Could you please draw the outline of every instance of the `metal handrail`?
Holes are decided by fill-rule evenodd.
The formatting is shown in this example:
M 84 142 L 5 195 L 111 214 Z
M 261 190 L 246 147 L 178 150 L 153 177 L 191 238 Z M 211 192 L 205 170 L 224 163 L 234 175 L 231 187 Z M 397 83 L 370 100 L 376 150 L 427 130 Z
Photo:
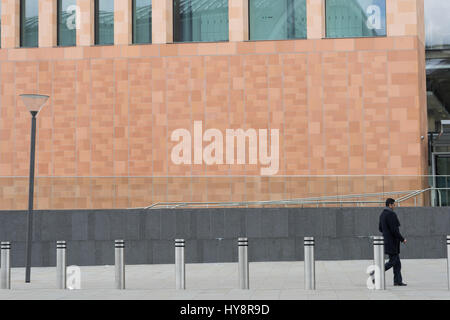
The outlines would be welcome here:
M 401 191 L 377 193 L 356 194 L 344 195 L 325 196 L 319 197 L 305 198 L 301 198 L 289 200 L 285 200 L 287 201 L 304 200 L 318 200 L 338 198 L 346 199 L 351 198 L 367 197 L 372 196 L 383 196 L 387 194 L 392 195 L 406 194 L 408 193 L 420 191 L 422 190 L 410 190 L 408 191 Z
M 175 208 L 196 206 L 219 207 L 244 207 L 253 206 L 276 205 L 304 205 L 313 204 L 317 205 L 338 204 L 342 205 L 347 204 L 384 204 L 386 200 L 352 200 L 348 201 L 343 199 L 359 198 L 364 197 L 372 197 L 381 196 L 406 194 L 395 201 L 400 204 L 412 198 L 417 198 L 417 196 L 429 191 L 437 191 L 439 194 L 439 206 L 442 206 L 442 201 L 441 190 L 450 190 L 450 188 L 437 188 L 432 187 L 421 190 L 399 191 L 361 194 L 330 196 L 308 198 L 285 200 L 259 201 L 235 202 L 186 202 L 182 203 L 178 202 L 172 202 L 156 203 L 148 207 L 139 209 L 154 209 L 162 207 L 171 208 Z M 339 200 L 332 201 L 329 199 L 337 199 Z
M 395 201 L 400 202 L 402 202 L 408 200 L 413 197 L 417 197 L 419 195 L 428 191 L 437 191 L 439 194 L 439 207 L 442 207 L 442 195 L 441 191 L 444 190 L 450 190 L 450 188 L 439 188 L 431 187 L 426 189 L 417 191 L 417 193 L 408 195 L 404 197 L 397 200 Z

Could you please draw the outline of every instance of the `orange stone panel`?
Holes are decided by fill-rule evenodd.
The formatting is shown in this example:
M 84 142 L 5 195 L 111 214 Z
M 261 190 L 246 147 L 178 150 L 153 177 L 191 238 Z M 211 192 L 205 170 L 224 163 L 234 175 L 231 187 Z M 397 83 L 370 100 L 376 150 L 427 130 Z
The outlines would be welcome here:
M 97 176 L 109 177 L 114 175 L 114 161 L 113 157 L 114 145 L 114 120 L 115 98 L 114 94 L 115 90 L 113 60 L 91 60 L 91 66 L 92 88 L 92 101 L 90 114 L 91 122 L 91 165 L 92 175 Z
M 1 64 L 0 71 L 0 87 L 1 93 L 0 116 L 0 176 L 14 176 L 15 135 L 14 129 L 15 123 L 15 106 L 17 97 L 15 93 L 15 72 L 16 68 L 15 63 L 5 62 Z
M 166 86 L 167 90 L 167 110 L 168 124 L 167 128 L 168 132 L 167 157 L 169 175 L 174 176 L 191 176 L 191 167 L 192 157 L 190 157 L 190 163 L 177 165 L 172 159 L 172 150 L 181 141 L 172 141 L 172 134 L 177 130 L 187 130 L 193 133 L 193 126 L 190 101 L 190 88 L 189 77 L 185 76 L 180 77 L 180 74 L 188 75 L 191 67 L 190 58 L 167 58 L 166 61 L 167 68 L 165 69 L 167 80 Z
M 281 144 L 280 142 L 281 168 L 280 175 L 285 170 L 286 175 L 305 175 L 309 174 L 310 167 L 309 152 L 309 141 L 308 136 L 309 124 L 308 117 L 310 112 L 307 93 L 308 87 L 307 80 L 308 64 L 307 66 L 308 56 L 304 54 L 287 54 L 281 56 L 282 74 L 281 82 L 279 87 L 281 92 L 280 98 L 274 97 L 272 101 L 281 101 L 281 104 L 276 103 L 276 108 L 284 114 L 280 118 L 278 126 L 283 125 L 280 129 Z M 272 86 L 270 91 L 273 92 Z
M 92 100 L 91 90 L 91 61 L 83 60 L 81 61 L 77 61 L 76 66 L 76 71 L 77 75 L 75 84 L 76 90 L 76 116 L 77 120 L 76 135 L 76 176 L 91 176 L 91 117 L 90 112 Z
M 152 91 L 151 90 L 152 115 L 153 118 L 152 123 L 152 141 L 153 149 L 152 147 L 153 159 L 153 176 L 167 176 L 168 161 L 167 157 L 168 153 L 168 132 L 167 127 L 168 123 L 167 108 L 167 86 L 165 74 L 166 63 L 163 58 L 152 58 L 151 77 L 151 85 Z
M 425 56 L 423 44 L 415 34 L 375 39 L 327 39 L 251 42 L 169 44 L 134 46 L 59 48 L 9 49 L 0 51 L 0 177 L 0 193 L 3 209 L 27 208 L 27 181 L 8 177 L 28 175 L 30 116 L 17 95 L 24 93 L 50 94 L 51 98 L 38 117 L 37 164 L 38 185 L 35 206 L 43 209 L 144 207 L 156 202 L 258 201 L 355 194 L 367 192 L 391 192 L 403 188 L 422 188 L 426 182 L 405 176 L 396 181 L 382 175 L 422 175 L 427 169 L 427 141 L 419 138 L 427 133 Z M 262 170 L 269 165 L 261 163 L 261 145 L 246 146 L 246 164 L 226 163 L 226 129 L 255 129 L 258 136 L 266 130 L 279 130 L 278 177 L 261 177 Z M 191 135 L 193 147 L 195 121 L 201 121 L 203 134 L 212 128 L 223 137 L 222 161 L 208 165 L 203 161 L 203 150 L 209 143 L 203 140 L 200 152 L 201 163 L 176 164 L 170 156 L 175 143 L 170 136 L 176 129 L 186 129 Z M 409 22 L 393 21 L 391 26 L 410 30 Z M 249 163 L 249 151 L 256 151 L 256 164 Z M 312 21 L 317 36 L 321 33 L 318 22 Z M 406 15 L 415 8 L 401 5 Z
M 41 159 L 42 163 L 54 161 L 54 175 L 59 176 L 76 176 L 76 147 L 77 109 L 76 90 L 75 86 L 76 76 L 76 64 L 72 61 L 59 61 L 54 63 L 53 85 L 54 84 L 52 97 L 53 105 L 53 143 L 45 148 L 40 145 L 38 150 L 45 150 L 49 148 L 48 159 Z M 46 175 L 50 175 L 50 172 L 40 172 L 40 174 Z M 43 142 L 50 142 L 46 138 Z M 52 147 L 53 149 L 53 160 L 52 157 Z
M 349 120 L 348 99 L 348 78 L 347 74 L 348 66 L 348 58 L 346 53 L 324 53 L 322 56 L 323 70 L 323 112 L 324 116 L 323 120 L 325 144 L 325 174 L 333 174 L 344 175 L 349 173 L 349 163 L 348 159 L 349 151 L 349 128 L 348 124 Z
M 153 154 L 152 150 L 153 146 L 152 135 L 153 130 L 152 89 L 152 67 L 151 58 L 143 58 L 139 59 L 131 59 L 128 61 L 127 74 L 128 80 L 124 81 L 124 86 L 127 85 L 129 92 L 125 103 L 129 107 L 121 112 L 128 114 L 124 117 L 128 118 L 128 123 L 122 122 L 125 130 L 125 126 L 129 126 L 129 136 L 127 141 L 123 141 L 124 146 L 129 150 L 123 148 L 122 152 L 128 151 L 129 161 L 126 165 L 129 165 L 129 174 L 132 176 L 144 176 L 149 177 L 153 175 Z
M 206 164 L 209 157 L 211 162 L 206 168 L 206 175 L 210 176 L 223 175 L 228 175 L 230 166 L 226 163 L 226 145 L 225 147 L 226 130 L 230 127 L 229 110 L 230 106 L 229 99 L 229 57 L 223 56 L 213 56 L 205 58 L 205 71 L 206 75 L 205 90 L 205 120 L 203 124 L 203 133 L 206 134 L 210 130 L 215 130 L 214 137 L 211 137 L 211 141 L 203 141 L 204 155 L 204 163 Z M 208 146 L 216 142 L 216 147 L 215 151 L 207 152 Z M 219 147 L 222 142 L 222 148 Z
M 115 87 L 115 99 L 114 122 L 114 176 L 129 176 L 129 133 L 130 129 L 129 114 L 129 107 L 130 95 L 128 83 L 130 79 L 128 70 L 129 70 L 128 60 L 124 59 L 119 59 L 114 61 L 115 77 L 116 86 Z
M 14 164 L 14 169 L 13 174 L 16 176 L 28 176 L 29 172 L 30 154 L 30 143 L 31 137 L 30 133 L 31 123 L 31 116 L 19 95 L 22 94 L 37 92 L 38 90 L 38 64 L 35 62 L 19 62 L 16 64 L 15 77 L 15 84 L 16 88 L 14 94 L 16 95 L 15 106 L 14 135 L 14 143 L 15 155 L 13 160 Z M 39 119 L 37 122 L 41 122 Z

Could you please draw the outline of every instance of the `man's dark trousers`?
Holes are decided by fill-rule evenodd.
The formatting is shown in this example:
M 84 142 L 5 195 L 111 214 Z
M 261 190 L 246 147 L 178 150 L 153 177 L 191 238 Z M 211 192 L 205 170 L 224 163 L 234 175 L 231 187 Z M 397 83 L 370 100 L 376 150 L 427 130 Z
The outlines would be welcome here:
M 401 268 L 401 264 L 399 255 L 400 253 L 400 243 L 406 241 L 399 231 L 400 223 L 397 216 L 394 211 L 390 208 L 385 208 L 380 217 L 379 227 L 379 231 L 383 233 L 384 241 L 384 245 L 385 253 L 389 255 L 389 262 L 385 266 L 385 270 L 388 270 L 393 267 L 394 269 L 394 284 L 402 284 Z
M 400 254 L 389 254 L 389 260 L 386 264 L 385 266 L 385 270 L 387 271 L 393 267 L 394 269 L 394 284 L 399 284 L 403 282 L 401 272 L 401 261 L 399 255 Z

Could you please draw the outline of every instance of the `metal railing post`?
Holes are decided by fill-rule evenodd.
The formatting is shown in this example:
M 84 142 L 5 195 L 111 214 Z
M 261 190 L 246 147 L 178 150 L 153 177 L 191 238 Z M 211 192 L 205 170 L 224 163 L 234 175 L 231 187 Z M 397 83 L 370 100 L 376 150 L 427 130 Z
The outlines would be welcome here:
M 11 246 L 10 242 L 1 242 L 1 264 L 0 279 L 1 277 L 0 284 L 0 289 L 5 289 L 7 290 L 11 289 L 11 276 L 10 255 Z
M 175 242 L 175 260 L 176 282 L 176 289 L 179 290 L 185 290 L 186 288 L 185 273 L 185 240 L 183 239 L 176 239 Z
M 57 288 L 60 289 L 66 289 L 67 287 L 66 283 L 67 279 L 66 266 L 66 241 L 58 241 L 57 244 L 57 271 L 56 269 L 57 277 Z
M 314 252 L 315 242 L 314 237 L 304 237 L 304 266 L 305 286 L 305 290 L 316 290 L 315 277 L 315 259 Z
M 248 290 L 249 288 L 249 272 L 248 249 L 248 238 L 239 238 L 238 241 L 238 257 L 239 263 L 238 261 L 239 275 L 239 281 L 240 289 L 244 290 Z
M 374 258 L 374 265 L 376 266 L 375 279 L 375 290 L 385 290 L 385 265 L 384 242 L 384 236 L 373 236 Z
M 125 241 L 123 240 L 116 240 L 115 243 L 115 285 L 116 289 L 120 290 L 124 290 L 125 288 L 125 260 L 124 255 L 125 245 Z
M 450 235 L 447 236 L 447 242 L 446 240 L 447 246 L 447 268 L 448 284 L 448 288 L 450 291 Z

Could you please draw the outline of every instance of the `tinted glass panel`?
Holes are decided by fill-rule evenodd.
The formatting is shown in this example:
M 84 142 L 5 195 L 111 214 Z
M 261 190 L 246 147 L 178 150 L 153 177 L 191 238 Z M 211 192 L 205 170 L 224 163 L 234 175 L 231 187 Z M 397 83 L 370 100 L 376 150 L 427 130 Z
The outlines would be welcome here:
M 58 46 L 76 46 L 76 13 L 77 15 L 76 6 L 77 0 L 58 0 Z
M 152 43 L 152 0 L 133 0 L 133 43 Z
M 306 38 L 306 0 L 249 0 L 250 32 L 250 40 L 276 40 L 302 38 Z
M 446 49 L 450 48 L 450 1 L 434 0 L 425 0 L 425 14 L 426 36 L 426 43 L 427 49 Z
M 21 0 L 20 5 L 21 3 L 21 47 L 38 47 L 38 0 Z
M 105 45 L 114 44 L 114 0 L 95 0 L 95 44 L 100 45 Z
M 367 37 L 386 36 L 386 0 L 326 0 L 326 31 L 327 37 L 335 38 L 356 37 Z
M 434 0 L 425 0 L 425 19 L 427 59 L 426 71 L 427 73 L 427 89 L 428 127 L 430 132 L 440 132 L 440 124 L 441 120 L 450 120 L 450 22 L 450 1 Z M 450 152 L 450 147 L 444 147 L 436 148 L 435 146 L 434 152 Z
M 225 41 L 229 40 L 228 29 L 228 0 L 174 0 L 174 41 L 176 42 Z

